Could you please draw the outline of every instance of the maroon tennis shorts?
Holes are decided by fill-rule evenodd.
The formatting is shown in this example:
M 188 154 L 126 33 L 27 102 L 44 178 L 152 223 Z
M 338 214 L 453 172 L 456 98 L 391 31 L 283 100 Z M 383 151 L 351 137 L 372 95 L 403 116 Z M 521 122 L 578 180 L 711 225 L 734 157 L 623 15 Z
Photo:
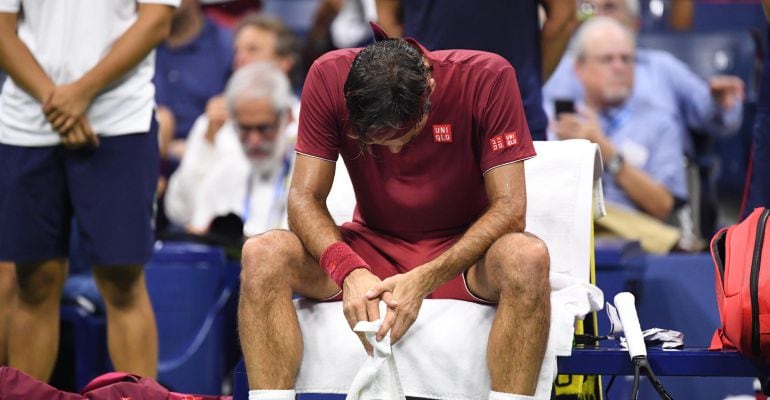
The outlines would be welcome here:
M 398 274 L 407 272 L 437 257 L 449 248 L 459 239 L 461 235 L 439 238 L 426 239 L 414 242 L 410 242 L 372 230 L 357 222 L 344 223 L 340 228 L 344 241 L 360 256 L 366 261 L 375 275 L 382 279 Z M 466 283 L 465 274 L 462 273 L 440 286 L 426 297 L 433 299 L 455 299 L 484 304 L 494 304 L 472 294 Z

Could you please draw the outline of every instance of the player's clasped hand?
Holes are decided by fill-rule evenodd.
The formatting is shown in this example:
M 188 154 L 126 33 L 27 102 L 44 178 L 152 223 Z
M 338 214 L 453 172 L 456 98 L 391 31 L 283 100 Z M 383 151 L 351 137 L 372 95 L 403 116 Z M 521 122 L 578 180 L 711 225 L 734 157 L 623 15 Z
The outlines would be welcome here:
M 359 268 L 352 271 L 345 279 L 343 283 L 343 310 L 347 321 L 352 330 L 358 321 L 373 321 L 379 319 L 379 298 L 366 299 L 365 293 L 370 289 L 381 282 L 379 278 L 366 269 Z M 366 339 L 364 333 L 356 332 L 367 353 L 371 356 L 373 353 L 373 349 Z
M 365 294 L 368 299 L 375 299 L 382 298 L 388 307 L 383 323 L 376 337 L 379 342 L 390 330 L 391 343 L 394 344 L 400 340 L 417 318 L 423 299 L 428 293 L 423 280 L 419 278 L 419 267 L 407 273 L 395 275 L 384 280 Z

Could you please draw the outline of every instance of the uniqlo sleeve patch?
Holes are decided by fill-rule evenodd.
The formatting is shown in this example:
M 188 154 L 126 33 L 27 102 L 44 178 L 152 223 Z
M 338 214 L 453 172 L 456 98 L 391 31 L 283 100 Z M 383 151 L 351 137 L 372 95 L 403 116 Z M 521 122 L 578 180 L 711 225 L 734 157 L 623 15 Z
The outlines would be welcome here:
M 501 150 L 505 148 L 504 141 L 502 135 L 498 135 L 489 139 L 490 145 L 492 151 L 497 151 Z
M 514 146 L 518 144 L 518 140 L 516 132 L 512 132 L 504 133 L 503 136 L 505 143 L 505 147 L 510 147 Z
M 518 138 L 516 132 L 510 132 L 494 136 L 489 140 L 491 151 L 497 151 L 502 150 L 506 148 L 516 146 L 518 143 Z
M 438 125 L 432 125 L 433 131 L 433 137 L 435 143 L 452 143 L 452 128 L 451 124 L 442 124 Z

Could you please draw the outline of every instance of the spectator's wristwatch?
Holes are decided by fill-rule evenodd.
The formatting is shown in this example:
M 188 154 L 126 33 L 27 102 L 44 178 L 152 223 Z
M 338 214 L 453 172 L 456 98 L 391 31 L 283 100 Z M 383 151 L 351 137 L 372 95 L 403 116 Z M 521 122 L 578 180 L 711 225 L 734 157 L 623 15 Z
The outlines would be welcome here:
M 624 158 L 620 152 L 616 152 L 613 156 L 608 159 L 606 165 L 606 169 L 610 174 L 615 175 L 620 171 L 623 166 L 624 162 Z

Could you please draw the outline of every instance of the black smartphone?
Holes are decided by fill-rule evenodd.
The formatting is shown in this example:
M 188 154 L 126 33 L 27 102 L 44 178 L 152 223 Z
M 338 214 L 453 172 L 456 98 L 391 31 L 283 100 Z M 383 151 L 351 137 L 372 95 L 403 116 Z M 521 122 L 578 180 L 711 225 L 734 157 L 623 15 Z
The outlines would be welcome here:
M 575 113 L 575 104 L 574 100 L 568 99 L 555 99 L 554 102 L 554 108 L 556 116 L 557 116 L 563 113 Z

